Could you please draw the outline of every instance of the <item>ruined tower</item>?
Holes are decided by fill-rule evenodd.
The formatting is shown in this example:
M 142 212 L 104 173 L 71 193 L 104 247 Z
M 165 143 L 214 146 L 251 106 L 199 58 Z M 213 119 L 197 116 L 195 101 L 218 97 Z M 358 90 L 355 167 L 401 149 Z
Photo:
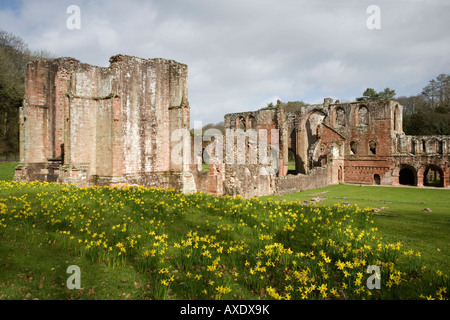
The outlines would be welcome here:
M 99 67 L 86 64 L 72 58 L 61 58 L 53 60 L 37 60 L 30 63 L 26 70 L 26 89 L 23 105 L 20 110 L 20 164 L 16 169 L 15 180 L 56 181 L 75 184 L 79 186 L 100 185 L 134 184 L 195 190 L 195 186 L 189 184 L 189 173 L 184 174 L 183 164 L 171 161 L 171 133 L 177 129 L 189 129 L 188 76 L 188 66 L 172 60 L 160 59 L 144 59 L 123 55 L 111 56 L 109 67 Z

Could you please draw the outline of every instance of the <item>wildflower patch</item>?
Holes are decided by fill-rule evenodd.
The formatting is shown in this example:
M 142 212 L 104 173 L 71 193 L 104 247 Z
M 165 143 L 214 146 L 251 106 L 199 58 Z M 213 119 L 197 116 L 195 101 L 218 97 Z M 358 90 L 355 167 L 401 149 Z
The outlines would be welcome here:
M 441 271 L 435 273 L 421 261 L 421 253 L 410 249 L 406 250 L 401 242 L 385 242 L 372 222 L 372 209 L 337 204 L 332 206 L 309 205 L 303 206 L 296 202 L 283 202 L 225 196 L 219 197 L 200 193 L 184 194 L 171 189 L 136 187 L 77 188 L 69 185 L 31 182 L 0 182 L 0 235 L 11 242 L 18 234 L 26 234 L 30 243 L 50 243 L 56 249 L 71 253 L 79 259 L 114 270 L 131 270 L 147 282 L 135 284 L 134 299 L 279 299 L 448 299 L 448 276 Z M 83 278 L 86 273 L 80 264 L 81 283 L 85 283 Z M 77 294 L 86 296 L 89 290 L 79 289 Z M 55 259 L 54 255 L 45 259 Z

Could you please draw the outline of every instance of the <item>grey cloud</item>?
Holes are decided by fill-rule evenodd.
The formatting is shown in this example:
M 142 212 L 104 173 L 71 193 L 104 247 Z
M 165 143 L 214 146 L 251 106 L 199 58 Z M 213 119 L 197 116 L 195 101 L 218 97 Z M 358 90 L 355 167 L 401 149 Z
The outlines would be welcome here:
M 109 57 L 120 52 L 147 58 L 158 57 L 173 59 L 189 65 L 189 92 L 192 120 L 201 120 L 205 123 L 222 121 L 224 113 L 261 108 L 272 99 L 291 100 L 320 101 L 326 96 L 344 99 L 361 95 L 366 86 L 381 89 L 388 86 L 396 90 L 399 95 L 417 94 L 426 83 L 440 73 L 448 73 L 450 44 L 448 32 L 450 26 L 448 18 L 449 6 L 446 1 L 377 1 L 381 9 L 381 30 L 366 29 L 367 8 L 373 2 L 350 0 L 333 1 L 255 0 L 239 1 L 235 0 L 121 1 L 38 1 L 24 0 L 22 8 L 16 14 L 0 7 L 0 27 L 24 38 L 33 49 L 41 48 L 49 50 L 60 56 L 71 56 L 88 63 L 107 66 Z M 66 7 L 74 2 L 80 6 L 82 14 L 82 29 L 73 31 L 65 29 Z

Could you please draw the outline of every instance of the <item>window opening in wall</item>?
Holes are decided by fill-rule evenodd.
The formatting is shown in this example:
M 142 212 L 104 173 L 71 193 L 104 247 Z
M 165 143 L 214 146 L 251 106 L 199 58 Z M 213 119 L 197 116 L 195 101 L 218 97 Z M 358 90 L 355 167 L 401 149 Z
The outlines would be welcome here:
M 337 108 L 336 111 L 336 125 L 339 126 L 345 126 L 345 113 L 344 109 L 340 108 Z
M 359 124 L 366 125 L 370 124 L 369 123 L 369 119 L 368 110 L 366 107 L 363 106 L 359 108 L 358 113 Z
M 246 127 L 244 118 L 240 118 L 239 121 L 239 129 L 243 130 L 244 132 L 246 129 Z
M 394 131 L 397 131 L 397 107 L 396 110 L 394 112 Z
M 375 155 L 376 155 L 376 149 L 377 145 L 375 141 L 370 141 L 369 144 L 369 148 L 370 154 Z
M 350 142 L 350 153 L 353 154 L 357 154 L 357 143 L 355 141 L 351 141 L 353 142 Z
M 255 129 L 256 125 L 256 122 L 254 117 L 252 116 L 250 116 L 249 119 L 249 128 L 251 129 Z
M 397 104 L 394 110 L 394 130 L 396 131 L 401 130 L 399 121 L 401 121 L 400 118 L 400 114 L 399 107 Z
M 441 169 L 437 167 L 433 166 L 429 166 L 431 167 L 427 167 L 424 173 L 424 186 L 441 187 L 443 187 L 443 173 Z
M 416 154 L 416 146 L 417 142 L 416 140 L 412 140 L 411 145 L 411 152 L 413 155 Z
M 295 174 L 297 173 L 296 168 L 295 154 L 290 148 L 288 151 L 288 174 Z

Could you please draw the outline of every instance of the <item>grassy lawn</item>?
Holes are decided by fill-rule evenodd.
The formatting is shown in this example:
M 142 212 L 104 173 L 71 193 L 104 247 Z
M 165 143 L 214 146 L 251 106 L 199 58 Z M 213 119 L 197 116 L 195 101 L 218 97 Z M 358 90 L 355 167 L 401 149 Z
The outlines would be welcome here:
M 16 166 L 18 165 L 18 162 L 0 162 L 0 181 L 10 181 L 13 179 Z
M 239 197 L 219 197 L 203 194 L 180 194 L 174 190 L 137 187 L 109 188 L 80 188 L 59 184 L 0 181 L 0 299 L 195 299 L 402 299 L 449 298 L 448 272 L 449 209 L 448 190 L 369 187 L 341 185 L 277 197 L 246 199 Z M 369 290 L 366 285 L 367 265 L 381 266 L 381 290 Z M 81 271 L 81 288 L 69 290 L 67 267 L 77 265 Z M 301 201 L 310 200 L 315 196 L 327 198 L 316 205 L 300 205 Z M 367 207 L 389 207 L 374 215 Z M 9 176 L 9 169 L 3 164 L 0 171 Z M 425 207 L 431 208 L 433 212 L 422 212 Z M 345 202 L 358 205 L 341 205 Z
M 326 206 L 338 203 L 347 203 L 356 204 L 361 207 L 379 208 L 384 207 L 378 214 L 373 216 L 374 222 L 384 238 L 388 241 L 401 241 L 405 246 L 422 252 L 424 260 L 450 274 L 450 257 L 450 190 L 437 188 L 417 188 L 345 185 L 337 185 L 325 188 L 305 191 L 279 196 L 261 197 L 267 199 L 291 201 L 311 201 L 314 197 L 327 198 L 316 204 Z M 425 208 L 431 208 L 431 212 L 424 211 Z

